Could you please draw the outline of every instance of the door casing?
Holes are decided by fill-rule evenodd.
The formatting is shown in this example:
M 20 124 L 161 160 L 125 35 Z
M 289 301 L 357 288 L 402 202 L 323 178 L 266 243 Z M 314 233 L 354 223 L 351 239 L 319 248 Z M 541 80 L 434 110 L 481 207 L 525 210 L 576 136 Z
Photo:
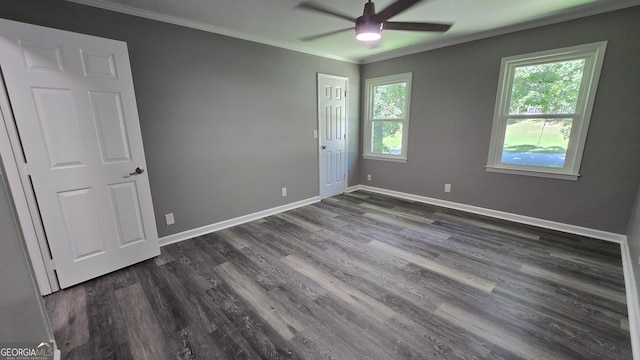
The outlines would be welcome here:
M 34 193 L 26 174 L 26 167 L 22 151 L 6 91 L 4 79 L 0 79 L 0 116 L 2 121 L 0 131 L 0 156 L 4 165 L 6 178 L 8 182 L 20 224 L 22 233 L 41 294 L 46 295 L 59 290 L 59 285 L 54 271 L 45 236 L 37 230 L 43 228 L 36 210 Z

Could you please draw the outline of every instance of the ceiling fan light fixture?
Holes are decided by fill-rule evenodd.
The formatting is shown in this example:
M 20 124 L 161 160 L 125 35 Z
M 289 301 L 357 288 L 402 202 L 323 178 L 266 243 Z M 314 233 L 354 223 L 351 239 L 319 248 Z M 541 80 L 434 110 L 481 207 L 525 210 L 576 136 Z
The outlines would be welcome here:
M 376 12 L 374 3 L 370 0 L 365 3 L 362 15 L 356 18 L 312 1 L 304 0 L 295 7 L 327 15 L 354 23 L 357 41 L 370 42 L 380 39 L 383 28 L 387 30 L 398 30 L 424 32 L 446 32 L 453 25 L 445 23 L 415 22 L 398 22 L 388 20 L 407 10 L 423 0 L 395 0 L 389 5 L 379 12 Z M 334 31 L 299 39 L 302 41 L 310 41 L 340 33 L 354 29 L 354 27 Z
M 381 38 L 382 24 L 368 23 L 363 23 L 356 27 L 356 39 L 360 41 L 373 41 L 377 40 Z

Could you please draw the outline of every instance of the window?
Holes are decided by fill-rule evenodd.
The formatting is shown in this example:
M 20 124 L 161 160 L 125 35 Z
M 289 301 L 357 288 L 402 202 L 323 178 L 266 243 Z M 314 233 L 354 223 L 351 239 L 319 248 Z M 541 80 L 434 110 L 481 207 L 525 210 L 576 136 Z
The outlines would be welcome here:
M 365 80 L 366 102 L 364 149 L 363 154 L 364 158 L 406 162 L 407 158 L 407 146 L 411 85 L 412 73 L 394 75 Z
M 606 42 L 602 42 L 511 57 L 502 59 L 487 168 L 488 171 L 576 180 L 579 175 L 579 170 L 590 118 L 606 46 Z

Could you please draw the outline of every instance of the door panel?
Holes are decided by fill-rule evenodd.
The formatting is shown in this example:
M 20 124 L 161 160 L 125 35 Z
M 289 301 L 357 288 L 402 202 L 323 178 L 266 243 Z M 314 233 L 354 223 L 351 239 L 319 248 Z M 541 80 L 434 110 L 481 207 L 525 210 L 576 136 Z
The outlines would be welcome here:
M 100 150 L 103 163 L 126 161 L 131 161 L 130 151 L 127 138 L 126 128 L 120 95 L 119 93 L 90 91 L 89 94 L 93 118 L 95 125 L 100 146 Z
M 324 164 L 324 173 L 323 171 L 324 177 L 323 175 L 324 180 L 323 184 L 325 187 L 333 184 L 332 175 L 333 177 L 333 160 L 332 155 L 330 151 L 325 151 L 324 154 L 324 159 L 325 157 Z
M 95 230 L 100 228 L 98 217 L 94 208 L 95 201 L 92 190 L 88 188 L 69 191 L 59 192 L 58 197 L 61 213 L 65 226 L 65 234 L 70 246 L 73 251 L 73 262 L 78 261 L 96 255 L 104 254 L 105 250 L 104 241 L 100 232 L 95 233 Z
M 330 75 L 318 74 L 318 89 L 319 129 L 321 130 L 320 143 L 320 196 L 324 198 L 345 192 L 346 186 L 346 96 L 347 79 Z
M 159 248 L 147 173 L 131 175 L 137 167 L 146 168 L 144 153 L 126 44 L 122 42 L 29 25 L 0 19 L 0 61 L 42 219 L 60 282 L 63 288 L 158 255 Z
M 331 105 L 328 105 L 323 108 L 325 108 L 324 112 L 325 116 L 325 133 L 324 131 L 325 135 L 324 141 L 329 141 L 333 140 L 333 131 L 332 126 L 334 122 L 333 115 L 333 110 Z M 329 92 L 329 97 L 325 98 L 324 100 L 326 101 L 331 99 L 330 94 L 331 96 L 331 92 Z
M 144 228 L 139 203 L 135 200 L 139 198 L 136 183 L 132 181 L 130 182 L 110 185 L 110 194 L 115 217 L 118 227 L 119 242 L 121 246 L 130 245 L 145 239 Z
M 112 53 L 105 53 L 87 50 L 88 49 L 80 49 L 83 69 L 83 72 L 86 77 L 91 77 L 113 79 L 117 79 L 118 76 L 116 71 L 115 62 L 115 55 Z
M 33 71 L 47 71 L 64 72 L 64 69 L 62 61 L 62 47 L 33 41 L 27 41 L 23 39 L 18 39 L 19 44 L 21 45 L 27 69 Z
M 343 163 L 344 156 L 342 151 L 341 150 L 337 150 L 335 151 L 334 160 L 335 158 L 334 166 L 334 170 L 333 170 L 336 177 L 337 178 L 333 179 L 335 183 L 341 183 L 345 181 L 344 177 L 345 175 L 344 171 L 345 167 Z
M 58 169 L 71 166 L 80 166 L 84 165 L 82 150 L 78 140 L 80 136 L 71 93 L 65 89 L 55 89 L 33 88 L 31 89 L 37 112 L 38 124 L 39 126 L 37 130 L 43 138 L 46 149 L 45 149 L 50 161 L 51 169 Z

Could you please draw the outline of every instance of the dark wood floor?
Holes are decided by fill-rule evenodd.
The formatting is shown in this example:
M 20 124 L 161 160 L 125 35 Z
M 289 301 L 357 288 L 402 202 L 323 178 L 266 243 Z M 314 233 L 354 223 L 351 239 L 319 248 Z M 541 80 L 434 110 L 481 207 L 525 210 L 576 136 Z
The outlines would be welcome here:
M 357 192 L 328 199 L 319 203 L 164 247 L 161 256 L 46 297 L 45 301 L 64 359 L 523 359 L 632 359 L 620 250 L 617 244 L 499 221 L 364 192 Z

